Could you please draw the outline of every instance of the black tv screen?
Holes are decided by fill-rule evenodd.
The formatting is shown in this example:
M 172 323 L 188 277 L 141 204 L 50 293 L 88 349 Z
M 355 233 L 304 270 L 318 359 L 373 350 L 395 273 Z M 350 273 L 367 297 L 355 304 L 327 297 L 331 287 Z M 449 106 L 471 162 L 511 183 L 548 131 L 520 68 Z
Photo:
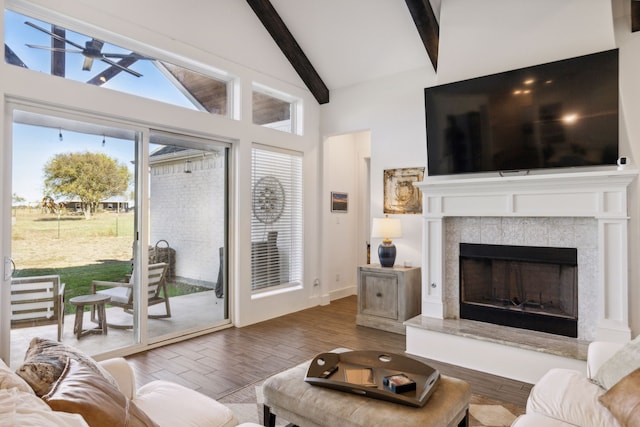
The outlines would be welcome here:
M 617 164 L 618 151 L 618 49 L 602 52 L 433 87 L 425 88 L 427 136 L 428 176 L 479 172 L 524 170 Z

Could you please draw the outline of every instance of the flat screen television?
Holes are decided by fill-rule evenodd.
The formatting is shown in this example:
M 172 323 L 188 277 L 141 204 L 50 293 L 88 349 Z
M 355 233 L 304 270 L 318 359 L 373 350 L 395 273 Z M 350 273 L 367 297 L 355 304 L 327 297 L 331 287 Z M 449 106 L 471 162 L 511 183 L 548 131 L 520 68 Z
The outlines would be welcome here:
M 425 88 L 428 170 L 428 176 L 497 171 L 519 171 L 546 168 L 559 168 L 585 166 L 615 165 L 618 157 L 618 49 L 607 51 L 432 87 Z

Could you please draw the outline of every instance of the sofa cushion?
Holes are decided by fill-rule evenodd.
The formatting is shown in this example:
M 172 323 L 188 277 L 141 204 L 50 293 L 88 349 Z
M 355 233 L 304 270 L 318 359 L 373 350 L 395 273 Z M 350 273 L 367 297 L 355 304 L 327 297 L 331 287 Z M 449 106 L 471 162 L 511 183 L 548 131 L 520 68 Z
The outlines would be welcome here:
M 623 427 L 640 427 L 640 369 L 636 369 L 617 383 L 598 399 L 613 414 Z
M 135 398 L 136 392 L 135 372 L 132 365 L 130 365 L 123 357 L 117 357 L 98 362 L 100 366 L 106 370 L 114 378 L 117 383 L 119 391 L 123 393 L 127 398 L 131 399 Z
M 86 366 L 95 372 L 101 375 L 112 384 L 117 386 L 115 381 L 109 373 L 98 365 L 93 359 L 81 351 L 53 340 L 38 338 L 34 338 L 30 343 L 29 347 L 26 352 L 23 364 L 17 369 L 16 373 L 26 381 L 38 396 L 43 396 L 49 392 L 53 383 L 59 378 L 65 367 L 67 359 L 71 358 Z
M 32 392 L 23 392 L 14 387 L 9 389 L 0 389 L 0 426 L 40 427 L 44 426 L 57 427 L 87 427 L 88 425 L 80 415 L 52 411 L 50 407 Z
M 137 396 L 133 401 L 161 427 L 229 427 L 236 426 L 238 422 L 232 411 L 224 405 L 202 394 L 175 383 L 158 380 L 144 385 L 138 389 Z
M 158 426 L 147 415 L 102 376 L 90 368 L 69 357 L 63 373 L 53 385 L 50 392 L 41 398 L 54 410 L 80 414 L 91 427 L 110 427 L 114 426 L 131 427 L 154 427 Z
M 578 426 L 607 426 L 616 427 L 620 425 L 613 415 L 601 405 L 598 399 L 605 391 L 600 387 L 594 384 L 581 373 L 573 370 L 556 368 L 548 371 L 534 386 L 527 402 L 527 413 L 537 413 Z
M 640 335 L 626 344 L 601 366 L 593 379 L 594 382 L 605 389 L 609 389 L 624 377 L 636 369 L 640 367 Z

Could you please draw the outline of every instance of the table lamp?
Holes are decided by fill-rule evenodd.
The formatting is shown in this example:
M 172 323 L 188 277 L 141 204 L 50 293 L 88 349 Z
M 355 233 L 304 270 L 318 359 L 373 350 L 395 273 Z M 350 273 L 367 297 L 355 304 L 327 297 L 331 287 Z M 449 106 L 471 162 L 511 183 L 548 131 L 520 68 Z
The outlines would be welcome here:
M 393 267 L 396 256 L 396 247 L 392 242 L 391 238 L 397 238 L 402 237 L 401 224 L 400 219 L 390 218 L 386 215 L 385 218 L 374 218 L 372 226 L 372 238 L 382 238 L 384 239 L 378 248 L 378 256 L 382 267 Z

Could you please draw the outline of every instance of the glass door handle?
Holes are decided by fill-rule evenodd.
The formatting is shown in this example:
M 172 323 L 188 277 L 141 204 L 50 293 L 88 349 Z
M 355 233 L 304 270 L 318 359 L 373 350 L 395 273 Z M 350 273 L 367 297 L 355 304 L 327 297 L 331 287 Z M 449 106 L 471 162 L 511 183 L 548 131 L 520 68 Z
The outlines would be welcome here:
M 8 280 L 12 277 L 15 270 L 16 269 L 14 261 L 10 258 L 9 257 L 5 257 L 4 268 L 4 280 Z

